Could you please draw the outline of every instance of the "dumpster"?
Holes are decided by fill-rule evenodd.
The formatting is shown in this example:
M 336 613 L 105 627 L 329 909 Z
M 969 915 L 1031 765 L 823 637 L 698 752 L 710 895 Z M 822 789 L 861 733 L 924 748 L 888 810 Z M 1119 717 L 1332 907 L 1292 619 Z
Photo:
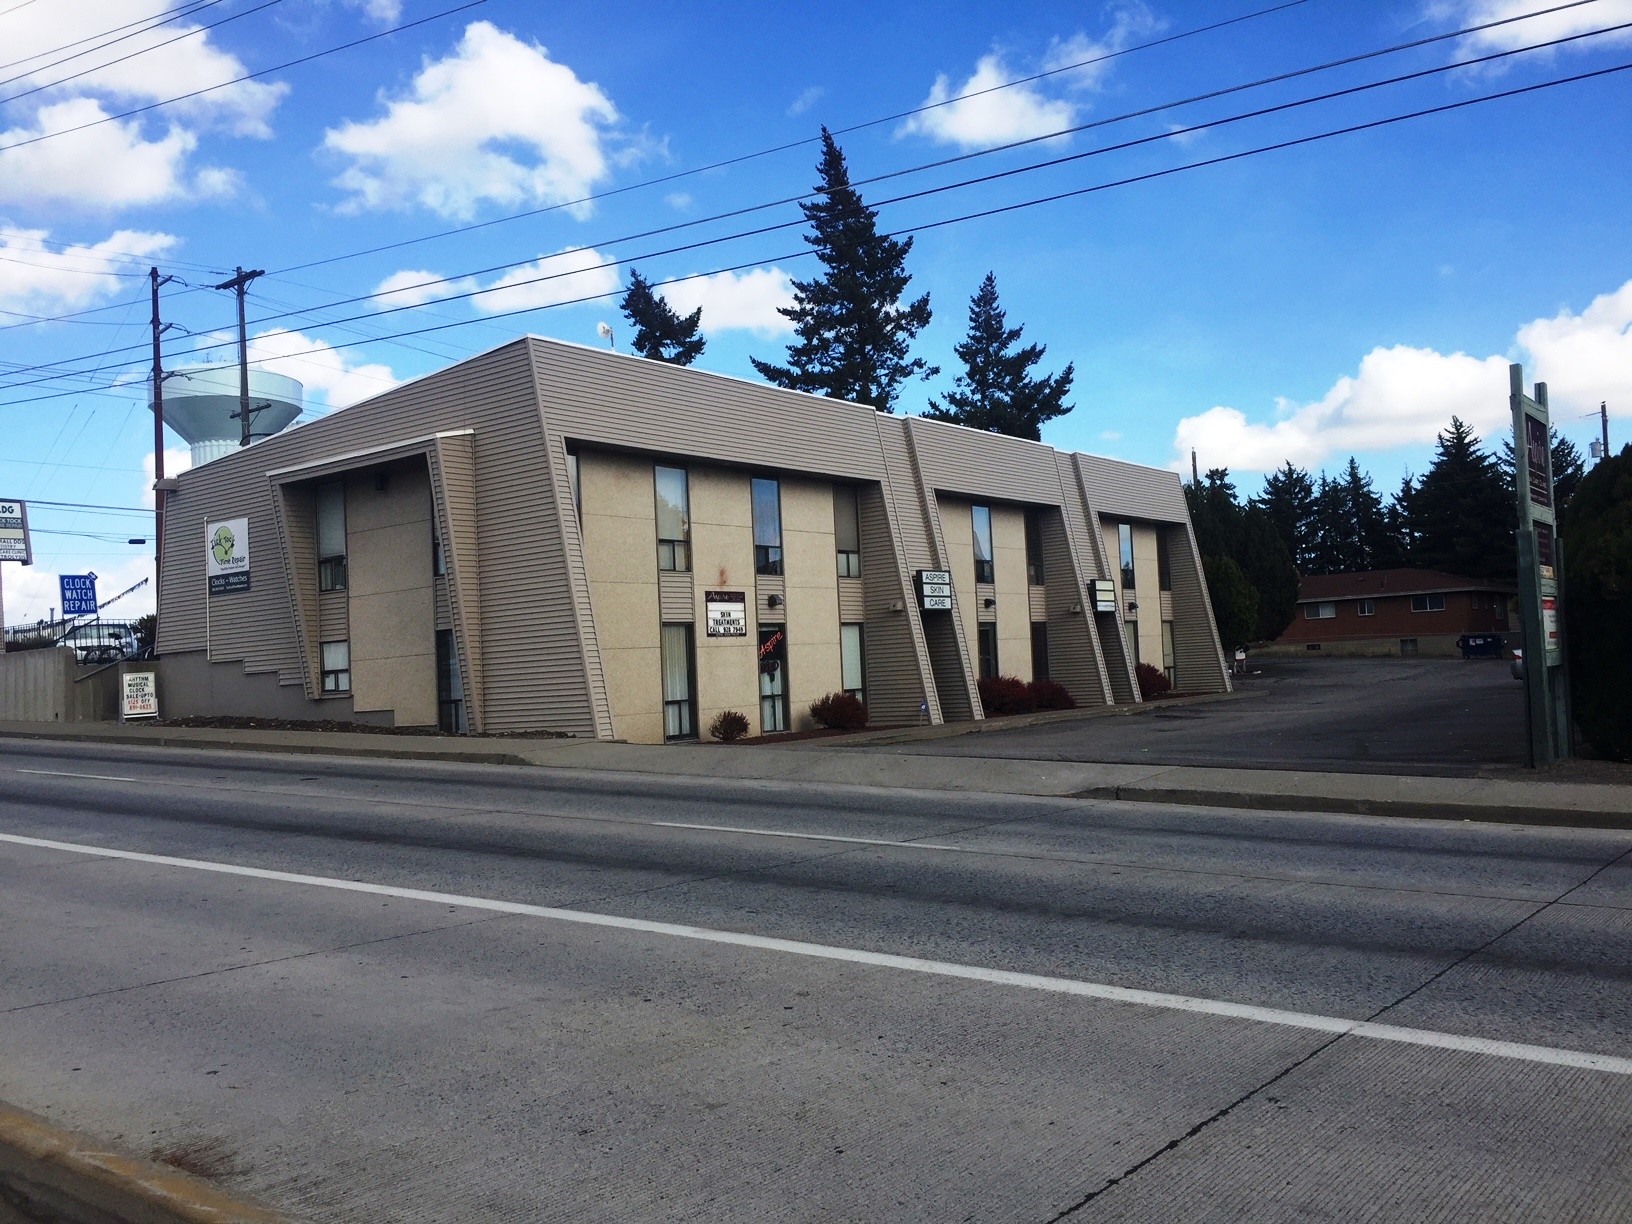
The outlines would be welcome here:
M 1504 641 L 1500 635 L 1486 634 L 1482 635 L 1463 635 L 1458 640 L 1458 646 L 1465 660 L 1471 659 L 1498 658 L 1502 657 Z

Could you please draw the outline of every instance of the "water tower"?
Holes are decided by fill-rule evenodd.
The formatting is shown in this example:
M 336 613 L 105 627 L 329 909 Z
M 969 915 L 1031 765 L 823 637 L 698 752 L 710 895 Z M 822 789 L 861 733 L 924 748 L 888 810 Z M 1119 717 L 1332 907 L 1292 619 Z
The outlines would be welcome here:
M 192 466 L 196 467 L 237 450 L 241 446 L 242 428 L 238 415 L 240 404 L 240 367 L 235 364 L 204 364 L 178 368 L 169 374 L 164 389 L 164 422 L 191 445 Z M 298 417 L 302 409 L 302 385 L 297 380 L 269 371 L 250 369 L 249 376 L 250 437 L 254 442 L 283 430 Z

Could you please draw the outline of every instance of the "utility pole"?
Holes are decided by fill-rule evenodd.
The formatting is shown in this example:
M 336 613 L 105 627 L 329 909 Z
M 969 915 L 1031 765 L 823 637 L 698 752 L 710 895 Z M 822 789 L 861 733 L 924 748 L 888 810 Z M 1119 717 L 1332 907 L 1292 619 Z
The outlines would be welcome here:
M 1607 401 L 1602 401 L 1600 407 L 1600 413 L 1602 452 L 1602 459 L 1610 458 L 1607 407 Z
M 1196 449 L 1192 447 L 1191 454 L 1192 478 L 1192 485 L 1199 489 L 1199 477 L 1197 455 Z
M 167 275 L 162 276 L 156 266 L 150 270 L 152 310 L 152 408 L 154 416 L 154 474 L 155 524 L 154 547 L 156 592 L 162 589 L 162 582 L 158 581 L 162 562 L 164 535 L 164 515 L 166 494 L 164 488 L 164 445 L 163 383 L 165 377 L 162 369 L 161 338 L 166 326 L 161 322 L 159 289 L 175 278 Z M 157 597 L 155 603 L 155 618 L 157 618 Z
M 264 274 L 264 270 L 252 270 L 247 272 L 240 266 L 235 269 L 236 277 L 212 287 L 218 290 L 235 290 L 237 301 L 238 335 L 240 363 L 240 406 L 237 415 L 241 425 L 240 447 L 249 445 L 251 438 L 251 412 L 249 401 L 246 324 L 245 319 L 245 297 L 248 284 Z

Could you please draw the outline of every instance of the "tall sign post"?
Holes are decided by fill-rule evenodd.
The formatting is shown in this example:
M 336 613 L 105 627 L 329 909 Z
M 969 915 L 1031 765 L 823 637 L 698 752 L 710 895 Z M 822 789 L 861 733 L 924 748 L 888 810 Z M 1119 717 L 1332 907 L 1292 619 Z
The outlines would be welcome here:
M 1557 521 L 1550 448 L 1550 423 L 1546 383 L 1536 383 L 1533 397 L 1524 393 L 1522 365 L 1510 365 L 1510 400 L 1513 422 L 1517 511 L 1518 597 L 1524 641 L 1524 661 L 1530 765 L 1534 767 L 1571 756 L 1571 718 L 1563 633 L 1562 545 L 1557 538 Z
M 0 499 L 0 563 L 10 561 L 28 565 L 32 563 L 31 543 L 28 528 L 26 503 L 16 500 Z M 4 631 L 3 565 L 0 565 L 0 652 L 3 648 Z

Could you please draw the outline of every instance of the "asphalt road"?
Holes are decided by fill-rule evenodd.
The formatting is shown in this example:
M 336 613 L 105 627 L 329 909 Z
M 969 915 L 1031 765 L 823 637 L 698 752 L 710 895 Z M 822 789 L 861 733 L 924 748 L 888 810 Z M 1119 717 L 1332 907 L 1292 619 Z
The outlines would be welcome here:
M 1137 763 L 1474 777 L 1493 768 L 1502 773 L 1526 763 L 1524 691 L 1503 662 L 1430 659 L 1275 659 L 1252 660 L 1252 674 L 1236 679 L 1237 690 L 1256 694 L 1247 700 L 1146 710 L 1124 717 L 1100 717 L 857 750 L 877 752 L 1116 763 Z
M 301 1217 L 327 1221 L 699 1221 L 1626 1220 L 1632 1193 L 1632 834 L 884 791 L 6 742 L 0 757 L 0 1098 L 136 1150 L 213 1142 L 233 1155 L 225 1186 Z

